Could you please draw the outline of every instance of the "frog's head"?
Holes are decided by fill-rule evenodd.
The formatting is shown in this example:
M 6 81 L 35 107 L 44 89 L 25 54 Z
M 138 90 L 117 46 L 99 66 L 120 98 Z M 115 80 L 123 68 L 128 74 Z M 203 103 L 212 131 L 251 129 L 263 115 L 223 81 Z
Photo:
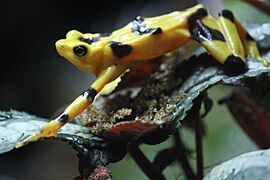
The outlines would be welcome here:
M 93 46 L 82 39 L 86 39 L 86 35 L 88 39 L 95 36 L 95 34 L 82 34 L 81 32 L 74 30 L 70 30 L 66 35 L 66 39 L 62 39 L 57 41 L 55 45 L 56 45 L 57 52 L 63 57 L 65 58 L 81 70 L 97 74 L 100 69 L 102 58 L 103 60 L 103 55 L 102 48 L 97 46 Z

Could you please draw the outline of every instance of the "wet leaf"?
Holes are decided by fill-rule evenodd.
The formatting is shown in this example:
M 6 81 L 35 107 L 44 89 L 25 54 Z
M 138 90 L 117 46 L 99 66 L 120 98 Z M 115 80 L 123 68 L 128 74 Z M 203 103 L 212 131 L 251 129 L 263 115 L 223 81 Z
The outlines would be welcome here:
M 234 180 L 239 179 L 248 180 L 261 179 L 263 180 L 270 179 L 270 150 L 262 150 L 260 151 L 256 151 L 247 153 L 239 156 L 221 164 L 221 165 L 217 166 L 210 171 L 203 179 L 204 180 Z
M 88 177 L 96 167 L 97 165 L 101 166 L 105 166 L 112 162 L 117 162 L 121 160 L 125 156 L 127 152 L 126 148 L 126 144 L 116 141 L 112 141 L 97 137 L 92 135 L 92 139 L 86 139 L 75 135 L 65 134 L 60 134 L 56 139 L 67 142 L 73 146 L 73 147 L 78 153 L 77 155 L 79 159 L 79 170 L 80 174 L 84 177 Z
M 124 157 L 126 153 L 126 149 L 125 145 L 116 141 L 111 141 L 101 138 L 97 137 L 90 133 L 89 128 L 84 127 L 74 124 L 69 123 L 62 128 L 56 137 L 49 138 L 55 140 L 60 140 L 68 143 L 72 145 L 74 149 L 78 152 L 79 162 L 79 169 L 81 174 L 85 174 L 90 175 L 90 170 L 95 168 L 96 165 L 106 166 L 109 162 L 115 162 L 120 160 Z M 16 143 L 30 135 L 31 135 L 39 131 L 44 125 L 47 121 L 46 119 L 35 116 L 22 112 L 12 110 L 7 112 L 1 111 L 0 114 L 0 154 L 10 151 L 14 148 Z
M 22 112 L 12 110 L 7 112 L 3 111 L 0 112 L 0 153 L 8 152 L 14 148 L 16 143 L 30 135 L 31 135 L 39 131 L 48 120 L 43 118 L 39 118 L 39 117 Z M 63 134 L 67 134 L 74 135 L 84 138 L 91 138 L 92 136 L 87 128 L 83 128 L 80 126 L 73 124 L 68 124 L 68 125 L 61 129 L 59 135 Z
M 212 57 L 206 54 L 203 54 L 198 57 L 193 57 L 186 62 L 180 65 L 180 69 L 187 69 L 191 70 L 191 75 L 185 80 L 183 84 L 179 90 L 179 92 L 185 92 L 186 96 L 179 102 L 173 112 L 174 119 L 183 120 L 186 116 L 187 111 L 191 109 L 193 105 L 193 102 L 199 95 L 210 87 L 214 85 L 220 84 L 224 84 L 232 86 L 244 86 L 246 81 L 250 78 L 259 76 L 264 73 L 270 73 L 270 68 L 263 66 L 260 62 L 253 58 L 247 58 L 248 70 L 244 73 L 234 76 L 231 75 L 225 72 L 223 68 L 218 65 L 213 65 L 214 62 L 209 61 L 216 61 Z M 202 62 L 210 62 L 207 68 L 207 63 L 200 63 Z
M 263 53 L 269 51 L 270 47 L 269 48 L 270 40 L 270 36 L 269 38 L 270 33 L 269 28 L 270 30 L 270 23 L 259 24 L 253 23 L 245 23 L 244 25 L 248 30 L 249 34 L 257 41 Z M 267 55 L 270 53 L 268 52 L 269 53 L 265 55 Z
M 103 136 L 110 138 L 118 139 L 122 139 L 121 138 L 125 141 L 129 142 L 131 141 L 135 141 L 142 137 L 143 135 L 156 129 L 159 127 L 158 124 L 151 124 L 148 122 L 146 122 L 138 120 L 133 120 L 135 121 L 120 122 L 110 128 L 106 131 L 104 132 Z

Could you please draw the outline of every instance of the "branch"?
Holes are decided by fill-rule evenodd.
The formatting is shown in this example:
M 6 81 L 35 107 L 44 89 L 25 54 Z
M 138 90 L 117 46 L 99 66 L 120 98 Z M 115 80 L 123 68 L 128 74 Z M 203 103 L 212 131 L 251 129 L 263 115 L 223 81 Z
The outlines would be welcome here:
M 270 15 L 270 7 L 265 4 L 264 3 L 259 1 L 260 0 L 245 0 L 246 2 L 254 6 L 263 11 L 269 15 Z
M 165 180 L 165 177 L 158 171 L 156 169 L 153 165 L 146 157 L 138 147 L 138 145 L 133 145 L 131 144 L 128 148 L 128 150 L 131 156 L 137 164 L 149 179 L 161 180 Z
M 203 179 L 203 155 L 202 138 L 202 129 L 201 118 L 199 114 L 199 113 L 196 114 L 197 118 L 195 120 L 195 129 L 196 135 L 195 133 L 196 139 L 196 146 L 197 162 L 197 179 Z
M 186 179 L 191 179 L 189 180 L 195 179 L 195 175 L 189 162 L 187 156 L 187 150 L 186 150 L 180 136 L 179 130 L 174 133 L 174 138 L 176 146 L 174 147 L 178 149 L 178 162 L 181 166 L 182 167 L 186 177 Z

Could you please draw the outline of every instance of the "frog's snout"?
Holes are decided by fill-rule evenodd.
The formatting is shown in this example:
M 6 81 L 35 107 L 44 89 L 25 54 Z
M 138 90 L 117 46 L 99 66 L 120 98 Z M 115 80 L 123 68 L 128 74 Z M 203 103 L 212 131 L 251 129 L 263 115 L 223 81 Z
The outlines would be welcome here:
M 65 49 L 64 42 L 62 40 L 58 40 L 55 44 L 57 52 L 61 55 L 62 55 L 65 50 L 63 49 Z

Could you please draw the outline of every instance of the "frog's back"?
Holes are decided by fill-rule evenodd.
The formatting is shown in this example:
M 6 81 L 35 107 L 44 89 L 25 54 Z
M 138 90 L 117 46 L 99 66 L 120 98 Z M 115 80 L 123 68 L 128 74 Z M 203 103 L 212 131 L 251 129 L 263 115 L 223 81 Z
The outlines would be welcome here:
M 109 38 L 109 41 L 123 44 L 128 45 L 132 48 L 132 52 L 127 59 L 136 60 L 143 60 L 148 59 L 159 56 L 167 52 L 173 51 L 183 44 L 189 40 L 190 36 L 188 29 L 188 18 L 193 14 L 199 9 L 206 9 L 203 5 L 200 4 L 195 6 L 184 11 L 177 11 L 167 14 L 155 17 L 145 18 L 138 16 L 131 22 L 124 27 L 120 29 L 113 32 Z
M 184 10 L 185 11 L 175 11 L 168 14 L 161 15 L 156 17 L 144 18 L 140 16 L 137 17 L 131 22 L 124 27 L 117 30 L 112 33 L 112 37 L 115 37 L 115 39 L 120 38 L 119 40 L 122 40 L 122 42 L 126 41 L 126 43 L 145 37 L 144 35 L 159 34 L 155 30 L 159 28 L 164 32 L 168 32 L 168 31 L 179 28 L 187 28 L 187 21 L 190 16 L 200 9 L 206 9 L 205 5 L 199 4 L 195 6 Z

